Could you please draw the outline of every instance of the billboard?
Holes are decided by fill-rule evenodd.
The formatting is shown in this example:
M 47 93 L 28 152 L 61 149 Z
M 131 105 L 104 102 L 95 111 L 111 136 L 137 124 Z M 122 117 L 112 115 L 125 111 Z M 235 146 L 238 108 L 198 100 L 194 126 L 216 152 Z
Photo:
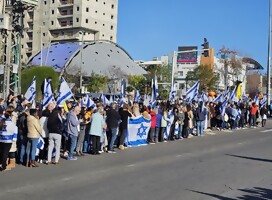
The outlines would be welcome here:
M 192 49 L 193 50 L 197 50 L 197 46 L 180 46 L 182 47 L 178 47 L 178 51 L 180 52 L 181 51 L 189 51 L 189 52 L 179 53 L 177 55 L 177 63 L 197 63 L 197 51 L 190 52 Z

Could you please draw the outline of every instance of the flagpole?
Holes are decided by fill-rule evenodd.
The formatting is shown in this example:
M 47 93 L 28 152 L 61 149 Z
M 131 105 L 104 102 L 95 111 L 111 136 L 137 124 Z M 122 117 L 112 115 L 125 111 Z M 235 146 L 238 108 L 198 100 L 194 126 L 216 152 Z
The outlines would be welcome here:
M 176 52 L 174 51 L 173 53 L 172 66 L 171 81 L 171 91 L 174 87 L 174 72 L 175 68 L 176 56 Z
M 269 0 L 269 25 L 268 42 L 268 54 L 267 71 L 267 104 L 270 105 L 270 96 L 271 91 L 270 86 L 271 88 L 270 74 L 270 70 L 271 54 L 271 0 Z

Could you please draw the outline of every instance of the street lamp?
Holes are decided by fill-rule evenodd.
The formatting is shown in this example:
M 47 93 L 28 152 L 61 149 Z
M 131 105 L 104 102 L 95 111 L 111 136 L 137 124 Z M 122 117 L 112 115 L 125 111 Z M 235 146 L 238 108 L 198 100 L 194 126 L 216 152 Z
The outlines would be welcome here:
M 81 31 L 79 31 L 79 33 L 81 36 L 81 41 L 80 56 L 80 84 L 79 82 L 80 93 L 82 93 L 82 69 L 83 55 L 83 37 L 84 33 Z

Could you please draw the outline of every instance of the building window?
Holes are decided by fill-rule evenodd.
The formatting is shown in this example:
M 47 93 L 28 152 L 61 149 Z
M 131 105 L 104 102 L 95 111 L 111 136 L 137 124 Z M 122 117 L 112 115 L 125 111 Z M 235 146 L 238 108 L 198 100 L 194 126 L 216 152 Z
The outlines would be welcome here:
M 43 32 L 43 36 L 46 36 L 45 32 L 44 34 Z
M 22 48 L 24 48 L 24 45 L 22 45 Z
M 95 21 L 95 24 L 97 24 L 97 21 Z
M 106 3 L 107 2 L 102 3 L 105 5 Z
M 54 14 L 54 10 L 52 10 L 52 16 Z
M 98 0 L 95 1 L 98 2 Z
M 111 8 L 114 9 L 114 4 L 113 5 L 112 3 Z
M 76 18 L 76 22 L 79 22 L 79 18 Z
M 113 40 L 113 36 L 110 36 L 110 40 L 112 41 Z
M 105 26 L 105 24 L 102 25 Z
M 97 11 L 94 12 L 97 13 Z
M 104 37 L 104 34 L 102 34 L 102 37 Z
M 48 2 L 44 1 L 44 5 L 48 4 L 46 3 Z
M 88 19 L 86 19 L 85 22 L 88 23 Z
M 43 22 L 43 25 L 45 25 L 45 22 Z
M 87 6 L 86 11 L 87 12 L 89 12 L 89 8 Z
M 51 25 L 54 25 L 54 21 L 51 21 Z
M 111 15 L 111 19 L 114 19 L 114 15 Z
M 77 11 L 79 11 L 79 5 L 77 8 Z
M 105 13 L 102 14 L 105 16 Z
M 55 0 L 52 0 L 53 5 L 55 2 Z
M 111 26 L 111 30 L 113 30 L 113 26 Z

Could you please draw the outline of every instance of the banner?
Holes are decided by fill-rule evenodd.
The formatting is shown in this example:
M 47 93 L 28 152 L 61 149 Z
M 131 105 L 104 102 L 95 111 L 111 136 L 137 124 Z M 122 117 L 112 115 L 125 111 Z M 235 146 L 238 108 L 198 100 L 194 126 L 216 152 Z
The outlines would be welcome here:
M 151 124 L 151 119 L 148 119 L 144 118 L 141 114 L 141 116 L 134 118 L 129 118 L 128 121 L 127 138 L 126 136 L 127 145 L 132 147 L 134 146 L 147 145 L 147 140 L 148 134 Z

